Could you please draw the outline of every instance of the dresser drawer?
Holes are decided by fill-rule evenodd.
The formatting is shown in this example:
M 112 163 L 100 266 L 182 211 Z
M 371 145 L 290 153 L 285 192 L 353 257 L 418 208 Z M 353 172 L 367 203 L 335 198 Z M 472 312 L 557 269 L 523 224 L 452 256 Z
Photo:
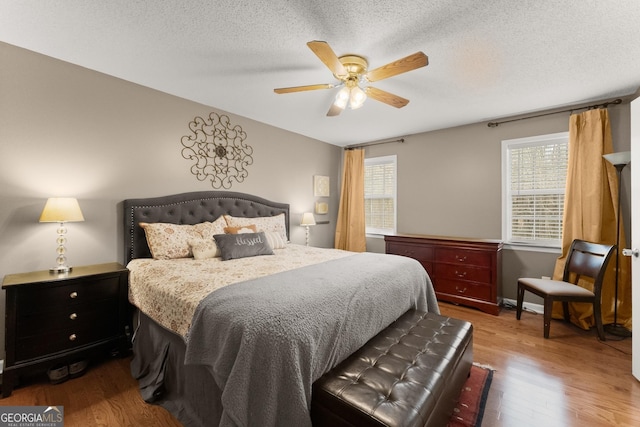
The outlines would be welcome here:
M 87 304 L 74 304 L 60 311 L 40 313 L 30 313 L 19 318 L 17 324 L 17 335 L 23 337 L 48 334 L 56 330 L 67 329 L 105 322 L 112 322 L 117 325 L 119 318 L 119 305 L 118 300 L 112 298 L 101 302 L 95 305 Z
M 436 281 L 435 286 L 436 292 L 440 293 L 444 293 L 457 296 L 478 299 L 488 301 L 491 299 L 491 293 L 492 289 L 489 285 L 480 283 L 455 280 L 442 279 L 438 278 Z
M 434 257 L 434 249 L 431 247 L 422 246 L 418 245 L 406 244 L 389 243 L 387 247 L 387 253 L 405 256 L 419 260 L 432 261 Z
M 477 267 L 464 264 L 436 264 L 435 275 L 438 279 L 443 278 L 443 279 L 462 280 L 480 282 L 490 284 L 492 279 L 491 272 L 488 268 Z
M 64 307 L 68 307 L 79 304 L 87 304 L 106 299 L 114 299 L 118 297 L 120 286 L 120 281 L 119 277 L 110 277 L 83 282 L 77 281 L 60 286 L 55 286 L 26 290 L 19 292 L 17 296 L 19 311 L 18 316 L 22 317 L 27 314 L 34 313 L 42 313 L 59 311 Z
M 18 339 L 16 343 L 16 359 L 22 361 L 42 356 L 44 354 L 51 354 L 63 351 L 73 350 L 84 345 L 95 343 L 115 336 L 124 331 L 119 331 L 119 325 L 110 319 L 105 319 L 104 322 L 91 324 L 87 322 L 75 328 L 69 328 L 55 331 L 45 334 L 35 335 Z
M 488 252 L 451 248 L 436 248 L 435 257 L 436 262 L 437 262 L 472 265 L 479 266 L 488 267 L 492 264 L 491 254 Z

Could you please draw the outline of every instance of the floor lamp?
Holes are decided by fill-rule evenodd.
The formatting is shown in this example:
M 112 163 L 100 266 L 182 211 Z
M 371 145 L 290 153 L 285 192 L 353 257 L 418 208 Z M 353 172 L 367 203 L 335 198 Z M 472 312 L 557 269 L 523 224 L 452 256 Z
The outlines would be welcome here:
M 618 181 L 617 219 L 616 226 L 617 233 L 616 236 L 616 250 L 615 273 L 615 288 L 614 323 L 605 326 L 605 330 L 611 334 L 622 337 L 631 337 L 631 332 L 623 326 L 617 323 L 618 296 L 619 276 L 619 259 L 621 250 L 619 245 L 620 239 L 621 205 L 621 172 L 630 161 L 630 151 L 622 152 L 606 154 L 602 156 L 615 167 L 617 171 Z

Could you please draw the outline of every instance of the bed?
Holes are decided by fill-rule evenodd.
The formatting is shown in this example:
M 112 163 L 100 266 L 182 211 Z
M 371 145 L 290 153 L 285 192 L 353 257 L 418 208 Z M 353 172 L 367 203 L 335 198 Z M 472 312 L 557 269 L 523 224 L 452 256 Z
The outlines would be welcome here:
M 186 426 L 277 426 L 282 425 L 311 426 L 310 412 L 312 383 L 354 352 L 406 312 L 413 309 L 439 313 L 436 297 L 428 275 L 416 260 L 400 256 L 314 248 L 288 243 L 290 220 L 289 205 L 238 192 L 205 191 L 123 201 L 125 263 L 130 271 L 129 299 L 135 309 L 131 372 L 137 380 L 144 400 L 164 407 Z M 162 256 L 150 232 L 156 225 L 170 231 L 198 228 L 206 240 L 215 240 L 206 233 L 215 233 L 218 250 L 216 257 L 189 241 L 192 252 L 172 257 L 173 245 Z M 239 243 L 271 249 L 271 253 L 246 255 L 235 246 Z M 230 235 L 235 227 L 250 234 Z M 224 235 L 218 232 L 223 221 L 227 226 Z M 234 240 L 229 249 L 225 242 Z

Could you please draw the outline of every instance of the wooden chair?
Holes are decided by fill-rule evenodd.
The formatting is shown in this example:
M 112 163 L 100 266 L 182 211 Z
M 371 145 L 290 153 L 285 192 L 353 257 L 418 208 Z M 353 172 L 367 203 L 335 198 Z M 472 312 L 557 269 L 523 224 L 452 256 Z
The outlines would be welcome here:
M 544 337 L 548 338 L 549 334 L 553 301 L 561 301 L 563 306 L 564 321 L 569 321 L 568 302 L 584 302 L 592 304 L 597 332 L 600 339 L 604 341 L 605 337 L 602 321 L 601 304 L 601 296 L 602 284 L 606 268 L 615 248 L 615 245 L 596 244 L 577 239 L 572 242 L 566 261 L 562 280 L 557 280 L 533 278 L 518 278 L 517 310 L 516 317 L 520 321 L 524 296 L 524 292 L 528 291 L 539 296 L 544 299 Z M 592 292 L 576 284 L 580 277 L 591 277 L 594 281 Z

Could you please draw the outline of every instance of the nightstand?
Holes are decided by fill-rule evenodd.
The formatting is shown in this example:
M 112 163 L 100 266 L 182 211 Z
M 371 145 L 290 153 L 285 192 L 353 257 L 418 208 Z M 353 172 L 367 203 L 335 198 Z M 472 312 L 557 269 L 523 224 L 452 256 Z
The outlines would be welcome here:
M 117 262 L 77 267 L 67 274 L 51 274 L 48 270 L 4 276 L 2 287 L 6 292 L 5 327 L 5 346 L 6 354 L 2 385 L 2 397 L 9 396 L 21 375 L 46 370 L 56 364 L 66 364 L 102 353 L 126 354 L 130 347 L 129 337 L 128 270 Z

